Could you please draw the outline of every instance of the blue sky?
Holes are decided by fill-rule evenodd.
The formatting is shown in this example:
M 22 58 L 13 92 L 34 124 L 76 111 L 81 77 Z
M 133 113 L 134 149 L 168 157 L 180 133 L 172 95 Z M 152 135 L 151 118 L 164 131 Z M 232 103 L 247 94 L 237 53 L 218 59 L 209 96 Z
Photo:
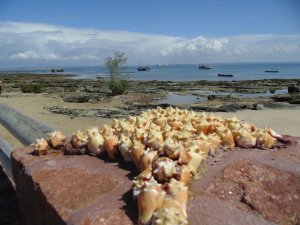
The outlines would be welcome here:
M 193 0 L 146 0 L 109 0 L 105 1 L 95 0 L 0 0 L 0 67 L 47 65 L 63 64 L 68 65 L 96 65 L 116 50 L 124 51 L 129 59 L 129 64 L 138 63 L 138 57 L 151 64 L 164 63 L 196 63 L 200 61 L 213 62 L 294 61 L 300 61 L 300 1 L 296 0 Z

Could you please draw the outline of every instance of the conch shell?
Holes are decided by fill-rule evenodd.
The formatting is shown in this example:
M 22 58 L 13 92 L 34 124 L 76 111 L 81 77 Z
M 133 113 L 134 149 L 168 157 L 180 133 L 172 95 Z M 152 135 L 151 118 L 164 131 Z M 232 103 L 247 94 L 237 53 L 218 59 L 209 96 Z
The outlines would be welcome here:
M 180 203 L 181 207 L 182 207 L 186 217 L 186 210 L 188 199 L 188 187 L 182 182 L 176 180 L 172 178 L 170 182 L 167 185 L 167 194 L 171 196 Z
M 158 158 L 153 164 L 153 176 L 160 182 L 162 182 L 166 181 L 172 177 L 176 172 L 176 162 L 166 157 L 160 157 L 162 158 Z
M 114 159 L 115 157 L 114 155 L 117 150 L 118 141 L 118 137 L 113 135 L 111 136 L 104 136 L 104 148 L 108 155 L 110 159 Z
M 99 128 L 91 128 L 87 130 L 88 139 L 88 143 L 87 148 L 89 152 L 94 154 L 98 156 L 105 152 L 104 145 L 104 139 L 100 133 L 98 129 Z
M 60 146 L 63 146 L 66 139 L 66 136 L 59 131 L 55 131 L 49 134 L 49 140 L 48 138 L 50 145 L 54 148 L 56 148 Z
M 142 156 L 140 160 L 140 171 L 142 171 L 149 167 L 152 167 L 152 163 L 154 159 L 157 155 L 157 151 L 154 151 L 150 149 L 147 149 Z
M 78 130 L 77 132 L 73 133 L 71 140 L 71 143 L 73 147 L 78 148 L 82 148 L 88 144 L 88 136 L 86 132 L 83 132 Z
M 156 182 L 157 183 L 151 182 L 152 183 L 146 182 L 145 183 L 140 192 L 138 196 L 138 202 L 139 218 L 138 220 L 139 224 L 145 225 L 149 223 L 152 217 L 154 212 L 163 205 L 163 204 L 166 194 L 163 190 L 161 185 Z
M 40 155 L 46 155 L 48 153 L 49 147 L 48 142 L 43 138 L 39 138 L 41 139 L 37 139 L 33 144 L 30 145 L 34 147 L 33 155 L 34 154 L 39 156 Z
M 234 139 L 232 133 L 228 128 L 224 127 L 217 127 L 216 130 L 216 134 L 220 137 L 221 141 L 221 145 L 226 148 L 230 148 L 230 149 L 236 146 L 235 145 Z
M 130 153 L 130 147 L 132 144 L 132 142 L 129 137 L 125 135 L 122 133 L 121 133 L 119 138 L 119 142 L 118 149 L 121 154 L 123 157 L 124 161 L 132 161 L 132 159 Z
M 276 143 L 276 138 L 272 137 L 268 130 L 258 130 L 254 135 L 256 138 L 256 146 L 265 149 L 269 149 L 274 147 Z
M 184 210 L 178 201 L 174 199 L 167 197 L 164 202 L 162 206 L 154 213 L 154 218 L 152 224 L 155 225 L 187 225 L 188 223 Z
M 244 148 L 251 148 L 255 146 L 256 144 L 256 139 L 247 129 L 243 128 L 240 129 L 232 131 L 233 136 L 236 143 L 236 145 L 237 145 Z

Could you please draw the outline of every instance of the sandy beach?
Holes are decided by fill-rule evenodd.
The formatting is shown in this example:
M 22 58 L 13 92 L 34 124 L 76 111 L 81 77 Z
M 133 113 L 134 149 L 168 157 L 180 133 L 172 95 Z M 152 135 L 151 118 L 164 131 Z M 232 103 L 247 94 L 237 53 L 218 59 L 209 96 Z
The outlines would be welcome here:
M 11 81 L 6 81 L 2 95 L 0 97 L 0 103 L 4 103 L 18 110 L 35 119 L 63 132 L 67 135 L 71 135 L 75 131 L 79 129 L 85 129 L 94 126 L 102 126 L 105 124 L 111 123 L 112 119 L 94 116 L 73 116 L 54 113 L 48 110 L 49 107 L 58 106 L 73 109 L 99 109 L 104 108 L 115 109 L 121 106 L 152 103 L 157 98 L 164 95 L 159 91 L 146 93 L 150 88 L 155 86 L 158 91 L 157 87 L 165 84 L 171 86 L 174 90 L 174 86 L 167 83 L 153 85 L 151 82 L 144 82 L 143 85 L 149 84 L 144 90 L 145 94 L 138 91 L 121 96 L 110 97 L 106 95 L 101 101 L 91 101 L 83 103 L 69 102 L 65 101 L 64 96 L 69 95 L 70 93 L 49 91 L 55 88 L 48 88 L 46 93 L 22 93 L 16 82 L 21 76 L 17 76 Z M 279 133 L 296 136 L 300 136 L 300 123 L 299 116 L 300 104 L 283 104 L 283 106 L 272 108 L 264 107 L 264 110 L 244 110 L 233 112 L 215 112 L 225 118 L 235 116 L 239 119 L 255 124 L 258 127 L 270 127 Z M 16 147 L 23 146 L 12 135 L 7 132 L 5 128 L 1 127 L 0 131 L 2 136 Z M 224 99 L 213 101 L 208 101 L 196 104 L 201 106 L 226 104 L 231 98 Z M 49 86 L 53 86 L 58 83 L 52 83 L 57 79 L 59 80 L 63 78 L 56 78 L 51 77 L 51 79 L 44 81 Z M 243 102 L 264 102 L 268 100 L 260 98 L 256 99 L 244 99 Z M 181 88 L 181 90 L 177 90 L 177 93 L 185 93 L 189 88 Z M 76 96 L 80 95 L 82 92 L 72 92 L 71 95 Z M 97 83 L 96 81 L 87 81 L 89 85 Z M 235 103 L 242 100 L 233 99 Z M 12 88 L 12 83 L 14 84 L 16 88 Z M 210 85 L 209 88 L 217 88 Z M 89 88 L 85 87 L 85 90 Z M 183 108 L 185 105 L 181 105 Z

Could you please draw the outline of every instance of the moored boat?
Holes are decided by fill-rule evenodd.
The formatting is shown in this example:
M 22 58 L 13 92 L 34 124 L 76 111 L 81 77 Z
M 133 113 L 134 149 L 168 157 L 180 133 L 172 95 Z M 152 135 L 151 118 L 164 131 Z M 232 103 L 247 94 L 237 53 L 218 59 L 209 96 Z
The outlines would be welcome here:
M 211 66 L 204 64 L 200 65 L 199 64 L 199 69 L 211 69 Z
M 231 74 L 220 74 L 219 72 L 218 76 L 221 77 L 233 77 L 235 75 Z
M 265 72 L 272 73 L 278 73 L 280 71 L 276 70 L 265 70 Z
M 150 69 L 150 67 L 148 66 L 140 66 L 136 69 L 139 71 L 149 71 Z

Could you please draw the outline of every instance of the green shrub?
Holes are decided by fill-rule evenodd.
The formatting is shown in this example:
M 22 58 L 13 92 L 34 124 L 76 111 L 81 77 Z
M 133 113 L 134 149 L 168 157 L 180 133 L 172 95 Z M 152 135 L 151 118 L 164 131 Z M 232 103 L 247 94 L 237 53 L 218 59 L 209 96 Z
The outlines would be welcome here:
M 38 83 L 34 84 L 25 84 L 21 86 L 21 91 L 24 93 L 39 93 L 43 92 L 44 84 Z
M 124 75 L 121 70 L 123 69 L 127 62 L 127 58 L 125 57 L 125 53 L 120 52 L 116 51 L 114 57 L 107 57 L 105 60 L 105 65 L 107 68 L 109 73 L 109 77 L 108 86 L 112 93 L 112 95 L 121 95 L 125 93 L 129 86 L 128 78 L 128 74 Z

